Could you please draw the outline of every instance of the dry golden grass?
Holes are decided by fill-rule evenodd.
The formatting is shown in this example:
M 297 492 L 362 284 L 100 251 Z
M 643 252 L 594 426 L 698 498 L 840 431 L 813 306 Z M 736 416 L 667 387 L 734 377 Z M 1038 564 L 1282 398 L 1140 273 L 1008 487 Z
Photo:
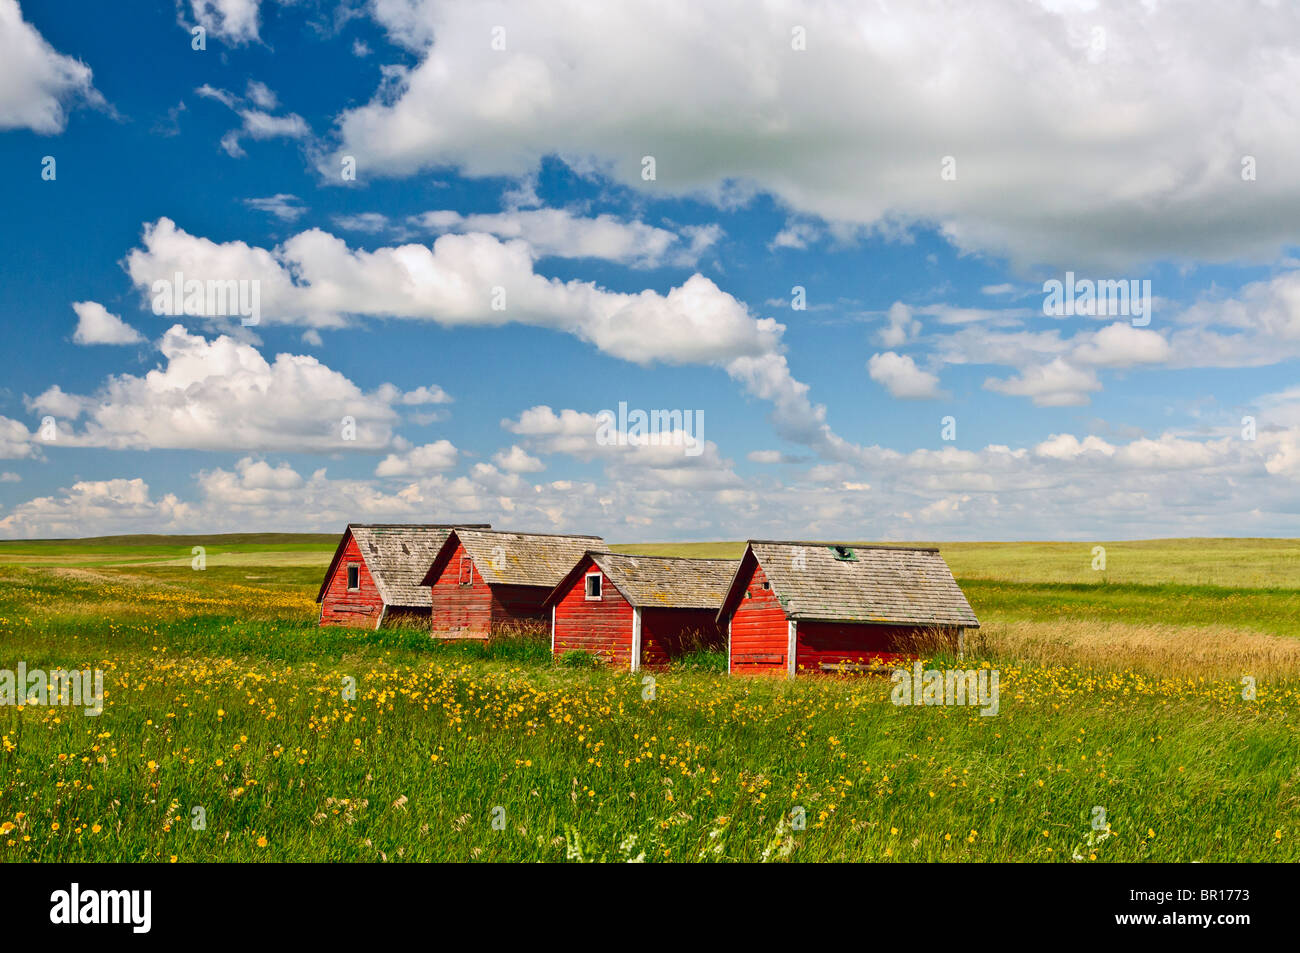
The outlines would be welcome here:
M 285 566 L 320 567 L 323 571 L 330 563 L 333 553 L 325 550 L 282 552 L 220 552 L 208 553 L 205 557 L 208 567 L 278 567 Z M 158 559 L 127 561 L 116 563 L 124 568 L 149 567 L 189 567 L 194 557 L 187 553 L 170 559 Z
M 152 577 L 136 575 L 114 571 L 110 572 L 68 567 L 53 567 L 43 570 L 53 576 L 96 585 L 120 585 L 154 589 L 172 589 L 181 588 Z
M 1149 624 L 1101 623 L 1075 620 L 995 622 L 967 636 L 966 649 L 971 657 L 1049 665 L 1075 665 L 1107 670 L 1137 670 L 1155 675 L 1300 677 L 1300 640 L 1227 626 L 1188 626 Z

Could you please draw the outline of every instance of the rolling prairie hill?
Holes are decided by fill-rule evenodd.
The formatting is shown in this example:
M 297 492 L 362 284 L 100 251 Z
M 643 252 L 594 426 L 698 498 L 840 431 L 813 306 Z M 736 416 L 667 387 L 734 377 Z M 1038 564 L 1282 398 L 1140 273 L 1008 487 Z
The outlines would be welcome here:
M 210 564 L 252 564 L 260 560 L 266 565 L 327 565 L 339 538 L 332 534 L 257 533 L 253 534 L 162 535 L 131 535 L 45 540 L 0 541 L 0 565 L 61 566 L 166 565 L 190 565 L 194 546 L 202 546 Z
M 1127 541 L 1043 542 L 877 542 L 881 545 L 937 546 L 957 578 L 1013 582 L 1093 584 L 1100 583 L 1169 584 L 1238 588 L 1300 588 L 1300 540 L 1279 538 L 1190 538 Z M 252 565 L 260 558 L 267 565 L 327 565 L 338 538 L 335 534 L 258 533 L 252 534 L 138 535 L 96 537 L 79 539 L 0 541 L 0 565 L 121 565 L 134 564 L 189 565 L 195 545 L 204 547 L 209 565 Z M 744 549 L 744 541 L 678 543 L 625 542 L 610 545 L 617 552 L 736 559 Z M 1105 570 L 1093 569 L 1096 546 L 1105 548 Z M 849 541 L 856 545 L 869 545 L 871 541 Z

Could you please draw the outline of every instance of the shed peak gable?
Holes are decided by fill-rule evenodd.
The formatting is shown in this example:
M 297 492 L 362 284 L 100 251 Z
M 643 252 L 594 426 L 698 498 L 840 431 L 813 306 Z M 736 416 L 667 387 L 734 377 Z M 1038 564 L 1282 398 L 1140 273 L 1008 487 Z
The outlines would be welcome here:
M 617 553 L 606 551 L 588 550 L 558 583 L 545 604 L 549 604 L 563 597 L 564 591 L 575 584 L 582 570 L 589 566 L 596 567 L 631 605 L 647 608 L 717 609 L 721 604 L 729 583 L 739 564 L 736 559 L 714 559 Z
M 354 544 L 383 601 L 388 605 L 426 607 L 431 605 L 430 593 L 420 582 L 424 569 L 452 530 L 465 524 L 371 524 L 349 523 L 340 538 L 316 599 L 321 602 L 351 540 Z M 490 528 L 490 524 L 473 524 L 484 529 Z

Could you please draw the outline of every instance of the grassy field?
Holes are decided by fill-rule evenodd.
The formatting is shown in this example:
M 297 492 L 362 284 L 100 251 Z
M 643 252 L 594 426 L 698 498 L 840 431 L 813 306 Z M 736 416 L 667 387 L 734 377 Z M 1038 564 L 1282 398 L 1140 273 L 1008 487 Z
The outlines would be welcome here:
M 821 677 L 782 681 L 728 677 L 722 658 L 705 656 L 653 678 L 551 664 L 545 642 L 516 639 L 485 647 L 431 642 L 423 631 L 318 629 L 313 600 L 333 537 L 152 537 L 0 544 L 0 668 L 99 668 L 105 672 L 105 711 L 97 718 L 60 706 L 0 707 L 0 862 L 30 860 L 1013 860 L 1079 862 L 1138 860 L 1300 860 L 1300 543 L 1286 540 L 1197 540 L 1106 543 L 1107 571 L 1092 570 L 1092 544 L 941 544 L 983 624 L 965 663 L 999 671 L 1001 702 L 994 718 L 968 707 L 895 707 L 886 679 Z M 738 543 L 619 548 L 735 556 Z M 205 547 L 206 570 L 189 568 L 195 545 Z M 1243 699 L 1245 676 L 1255 678 L 1256 697 Z
M 0 565 L 62 566 L 166 565 L 191 566 L 194 547 L 202 547 L 207 565 L 284 565 L 327 566 L 337 542 L 337 537 L 315 534 L 222 534 L 203 536 L 127 536 L 88 538 L 79 540 L 43 540 L 0 543 Z

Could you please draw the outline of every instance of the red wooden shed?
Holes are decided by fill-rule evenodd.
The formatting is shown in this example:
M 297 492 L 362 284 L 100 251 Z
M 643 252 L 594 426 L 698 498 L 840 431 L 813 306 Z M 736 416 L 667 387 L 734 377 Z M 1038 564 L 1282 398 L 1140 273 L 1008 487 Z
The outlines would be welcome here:
M 792 676 L 798 671 L 843 671 L 869 664 L 909 658 L 916 636 L 934 634 L 961 650 L 963 630 L 980 626 L 978 620 L 937 549 L 750 540 L 717 616 L 728 629 L 729 671 L 739 673 L 778 673 Z
M 431 631 L 437 638 L 486 638 L 495 632 L 542 622 L 548 617 L 543 605 L 548 595 L 587 549 L 601 546 L 602 539 L 592 536 L 518 533 L 460 528 L 452 531 L 433 558 L 421 582 L 431 591 Z
M 632 671 L 664 664 L 699 643 L 723 647 L 726 635 L 717 620 L 717 611 L 740 562 L 736 560 L 705 559 L 628 555 L 589 550 L 549 595 L 546 604 L 551 610 L 552 652 L 556 657 L 575 650 L 585 650 Z
M 319 621 L 321 625 L 367 626 L 377 628 L 383 624 L 414 618 L 427 619 L 430 609 L 430 593 L 420 582 L 424 570 L 456 524 L 348 524 L 338 544 L 316 599 L 321 606 Z M 489 524 L 476 524 L 487 529 Z

